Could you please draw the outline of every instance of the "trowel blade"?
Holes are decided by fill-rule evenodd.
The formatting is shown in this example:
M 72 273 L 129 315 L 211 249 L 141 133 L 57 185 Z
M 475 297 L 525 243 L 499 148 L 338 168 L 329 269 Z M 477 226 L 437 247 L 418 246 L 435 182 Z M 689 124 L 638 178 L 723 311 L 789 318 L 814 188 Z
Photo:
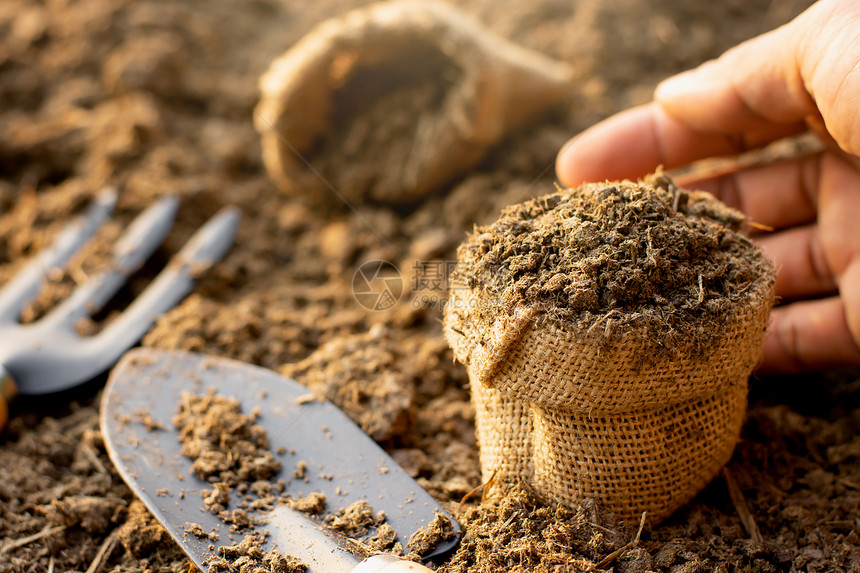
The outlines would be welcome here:
M 339 409 L 327 401 L 309 400 L 308 388 L 268 370 L 236 361 L 185 352 L 140 348 L 127 353 L 112 372 L 102 398 L 101 427 L 107 450 L 122 477 L 201 570 L 206 570 L 205 561 L 216 554 L 219 547 L 240 542 L 248 531 L 234 533 L 220 518 L 205 509 L 201 491 L 212 486 L 192 473 L 192 460 L 182 456 L 178 433 L 173 423 L 183 392 L 201 394 L 214 387 L 217 393 L 240 401 L 245 415 L 259 407 L 258 423 L 267 431 L 272 452 L 288 452 L 277 456 L 284 468 L 271 480 L 286 479 L 286 493 L 296 499 L 317 491 L 326 495 L 328 510 L 335 510 L 364 499 L 377 511 L 385 511 L 388 523 L 398 532 L 398 541 L 405 545 L 412 534 L 445 510 Z M 282 554 L 300 558 L 314 573 L 348 571 L 363 559 L 355 554 L 354 544 L 323 527 L 322 521 L 279 504 L 273 512 L 253 514 L 265 521 L 252 529 L 268 532 L 263 550 L 278 549 Z M 452 518 L 458 536 L 443 543 L 425 558 L 435 558 L 456 548 L 460 529 Z M 199 538 L 185 531 L 191 523 L 200 525 L 204 531 L 217 534 L 217 541 Z M 300 459 L 308 464 L 304 479 L 294 479 L 292 470 Z M 232 510 L 238 500 L 234 494 L 228 509 Z

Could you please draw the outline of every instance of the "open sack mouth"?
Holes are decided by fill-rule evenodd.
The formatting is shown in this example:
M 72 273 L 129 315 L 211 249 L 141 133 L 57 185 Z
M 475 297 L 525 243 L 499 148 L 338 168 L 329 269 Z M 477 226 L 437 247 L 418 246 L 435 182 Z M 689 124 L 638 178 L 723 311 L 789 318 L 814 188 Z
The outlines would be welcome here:
M 499 38 L 443 2 L 395 0 L 360 9 L 318 26 L 271 65 L 261 81 L 263 95 L 254 120 L 262 138 L 265 164 L 274 181 L 287 193 L 305 195 L 312 204 L 317 194 L 327 203 L 333 191 L 344 201 L 410 204 L 439 189 L 479 162 L 493 145 L 512 132 L 573 95 L 573 72 L 568 66 Z M 372 156 L 382 160 L 374 169 L 358 165 L 358 159 Z

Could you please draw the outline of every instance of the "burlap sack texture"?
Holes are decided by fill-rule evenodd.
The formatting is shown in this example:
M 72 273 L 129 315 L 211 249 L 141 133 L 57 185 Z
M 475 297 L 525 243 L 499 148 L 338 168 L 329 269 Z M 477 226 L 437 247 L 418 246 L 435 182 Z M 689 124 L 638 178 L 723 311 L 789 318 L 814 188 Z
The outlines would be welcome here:
M 570 67 L 501 39 L 445 3 L 428 0 L 398 0 L 370 5 L 319 25 L 273 63 L 261 79 L 262 98 L 255 111 L 255 125 L 262 138 L 263 159 L 269 174 L 282 190 L 293 195 L 315 187 L 317 176 L 304 162 L 313 163 L 312 151 L 320 138 L 332 132 L 336 92 L 354 75 L 387 68 L 395 75 L 410 67 L 410 59 L 425 57 L 429 51 L 444 56 L 459 72 L 458 80 L 446 89 L 441 112 L 415 119 L 422 122 L 399 184 L 379 192 L 376 201 L 407 204 L 441 187 L 481 160 L 491 146 L 547 109 L 567 99 L 572 94 L 573 74 Z
M 765 260 L 763 275 L 737 300 L 718 332 L 711 332 L 705 345 L 672 341 L 674 348 L 667 353 L 665 335 L 644 330 L 631 330 L 606 338 L 613 319 L 613 311 L 583 324 L 557 319 L 553 311 L 537 303 L 505 310 L 495 296 L 499 294 L 467 249 L 460 247 L 458 272 L 453 273 L 444 319 L 444 332 L 457 360 L 467 365 L 474 405 L 483 479 L 496 478 L 492 493 L 503 496 L 505 483 L 523 480 L 551 501 L 570 506 L 591 497 L 621 520 L 636 524 L 644 511 L 655 524 L 688 501 L 714 477 L 730 457 L 738 439 L 745 412 L 748 377 L 758 357 L 773 298 L 773 267 Z M 480 241 L 480 228 L 470 241 Z

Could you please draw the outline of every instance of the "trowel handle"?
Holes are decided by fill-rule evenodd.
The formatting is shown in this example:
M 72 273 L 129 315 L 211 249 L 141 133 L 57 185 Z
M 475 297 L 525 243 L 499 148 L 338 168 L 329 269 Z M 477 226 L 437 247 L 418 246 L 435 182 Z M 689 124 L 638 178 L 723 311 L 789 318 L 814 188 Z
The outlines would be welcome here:
M 392 555 L 376 555 L 365 560 L 352 570 L 350 573 L 432 573 L 432 570 L 418 563 L 400 559 Z

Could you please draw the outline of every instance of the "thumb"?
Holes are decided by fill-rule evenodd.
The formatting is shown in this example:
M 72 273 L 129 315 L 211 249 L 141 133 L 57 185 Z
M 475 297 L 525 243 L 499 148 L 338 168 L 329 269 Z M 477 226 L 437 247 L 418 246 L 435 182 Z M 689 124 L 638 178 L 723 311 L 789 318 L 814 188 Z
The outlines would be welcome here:
M 823 122 L 825 129 L 840 147 L 849 153 L 860 154 L 860 115 L 856 108 L 860 90 L 860 3 L 837 0 L 823 0 L 810 8 L 789 24 L 741 44 L 698 68 L 670 78 L 658 86 L 654 97 L 667 113 L 697 131 L 738 135 L 742 136 L 774 124 L 789 124 L 804 120 L 812 124 Z

